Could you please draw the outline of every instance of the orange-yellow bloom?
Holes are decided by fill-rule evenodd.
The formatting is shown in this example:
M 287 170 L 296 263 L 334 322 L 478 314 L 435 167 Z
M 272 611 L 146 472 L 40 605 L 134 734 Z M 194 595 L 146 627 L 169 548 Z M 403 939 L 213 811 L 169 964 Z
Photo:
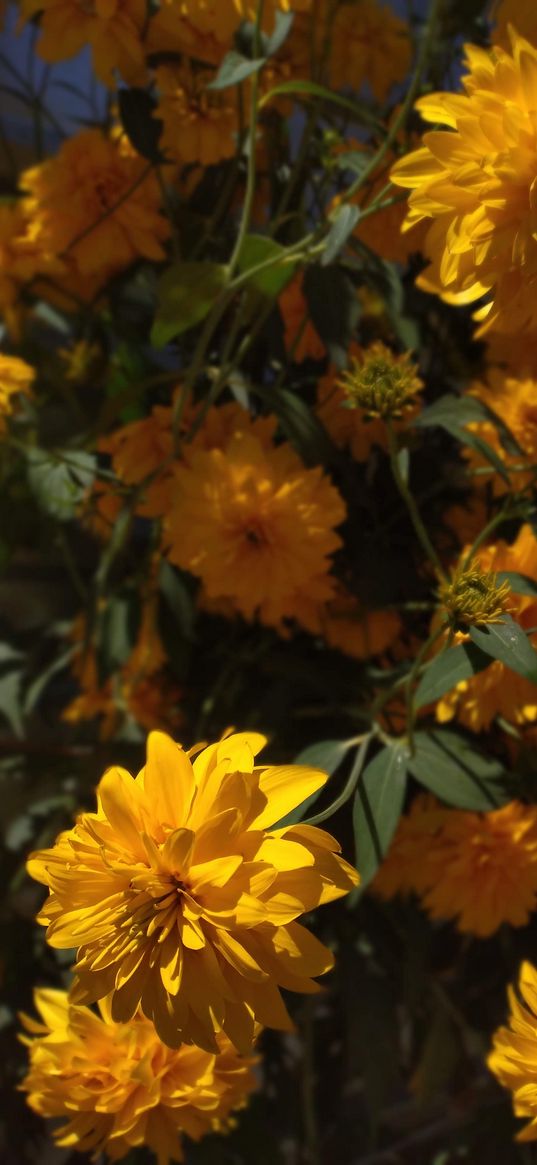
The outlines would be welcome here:
M 438 701 L 436 708 L 437 720 L 444 722 L 456 717 L 465 727 L 478 732 L 488 728 L 496 716 L 500 715 L 513 724 L 531 723 L 537 715 L 537 691 L 534 684 L 506 667 L 500 660 L 493 660 L 485 670 L 461 682 Z M 472 562 L 484 572 L 513 571 L 537 580 L 537 540 L 531 527 L 524 524 L 512 546 L 502 541 L 479 549 Z M 511 592 L 508 597 L 508 608 L 513 617 L 527 631 L 537 626 L 537 598 Z M 533 646 L 537 648 L 537 632 L 529 635 Z M 465 560 L 468 551 L 466 547 L 460 559 Z
M 491 936 L 504 922 L 516 927 L 527 925 L 531 912 L 537 908 L 537 808 L 514 801 L 497 810 L 484 814 L 444 808 L 429 797 L 420 796 L 416 799 L 409 814 L 402 818 L 386 859 L 373 884 L 374 891 L 386 899 L 400 893 L 416 892 L 431 917 L 435 919 L 454 919 L 460 931 L 482 937 Z
M 416 106 L 426 121 L 449 128 L 425 133 L 422 147 L 403 158 L 392 169 L 392 182 L 411 190 L 406 227 L 424 220 L 432 220 L 423 249 L 431 264 L 417 280 L 420 286 L 454 304 L 468 304 L 485 297 L 487 303 L 475 314 L 483 330 L 491 328 L 517 334 L 537 327 L 537 242 L 535 236 L 535 176 L 537 168 L 537 128 L 535 122 L 537 79 L 537 49 L 512 30 L 510 51 L 497 47 L 488 50 L 466 45 L 467 74 L 463 80 L 465 94 L 436 93 L 420 98 Z
M 97 77 L 106 85 L 114 85 L 114 72 L 118 70 L 123 79 L 134 85 L 144 83 L 145 73 L 143 36 L 147 15 L 145 0 L 87 0 L 83 3 L 78 0 L 22 0 L 22 15 L 27 21 L 39 13 L 41 34 L 37 51 L 45 61 L 52 63 L 73 57 L 87 45 L 92 46 L 93 64 Z
M 253 1071 L 254 1057 L 240 1058 L 224 1035 L 219 1035 L 215 1054 L 183 1045 L 175 1051 L 161 1044 L 152 1025 L 138 1012 L 126 1025 L 113 1022 L 107 1000 L 100 1004 L 100 1016 L 85 1006 L 74 1005 L 65 991 L 41 988 L 33 994 L 40 1021 L 25 1015 L 20 1016 L 27 1035 L 20 1036 L 29 1053 L 29 1070 L 20 1088 L 27 1093 L 27 1104 L 42 1117 L 60 1119 L 63 1123 L 53 1131 L 57 1147 L 100 1155 L 104 1152 L 109 1161 L 121 1160 L 130 1150 L 145 1144 L 155 1155 L 159 1165 L 183 1161 L 182 1134 L 197 1141 L 210 1132 L 227 1132 L 233 1111 L 244 1106 L 255 1085 Z
M 285 328 L 284 341 L 286 349 L 294 362 L 300 363 L 307 359 L 321 360 L 325 355 L 326 350 L 324 345 L 308 315 L 308 305 L 302 289 L 303 278 L 300 274 L 292 280 L 280 295 L 278 302 Z
M 17 398 L 20 394 L 30 395 L 35 373 L 34 369 L 23 360 L 17 357 L 6 355 L 0 352 L 0 434 L 6 431 L 5 417 L 13 413 L 16 406 Z
M 352 342 L 348 355 L 349 371 L 342 373 L 333 367 L 318 381 L 317 414 L 337 447 L 349 446 L 353 456 L 358 461 L 366 461 L 374 447 L 387 450 L 388 442 L 386 423 L 376 407 L 384 401 L 387 407 L 396 409 L 396 416 L 403 412 L 404 416 L 399 420 L 395 419 L 394 426 L 398 431 L 417 413 L 419 406 L 417 395 L 424 384 L 416 374 L 416 368 L 409 360 L 409 354 L 396 355 L 380 342 L 375 342 L 365 349 Z
M 355 90 L 360 89 L 364 82 L 368 84 L 374 97 L 380 102 L 385 101 L 393 84 L 403 80 L 409 69 L 411 57 L 411 48 L 407 25 L 388 6 L 378 4 L 376 0 L 360 0 L 359 8 L 352 4 L 343 3 L 337 6 L 333 20 L 329 18 L 330 38 L 329 71 L 331 87 L 349 86 Z
M 148 33 L 148 48 L 151 53 L 166 52 L 180 53 L 200 61 L 219 64 L 226 50 L 232 47 L 233 37 L 242 21 L 256 21 L 257 7 L 255 0 L 182 0 L 164 0 L 156 14 L 150 22 Z M 267 0 L 263 8 L 263 31 L 269 34 L 273 32 L 276 11 L 309 11 L 312 0 Z
M 533 45 L 537 45 L 537 11 L 534 0 L 500 0 L 495 5 L 492 14 L 496 22 L 493 35 L 494 42 L 508 49 L 510 44 L 509 25 L 515 27 L 518 33 L 525 38 Z
M 196 164 L 203 166 L 213 165 L 233 156 L 237 150 L 237 140 L 239 132 L 239 108 L 237 94 L 233 88 L 213 91 L 206 87 L 215 75 L 209 70 L 196 68 L 191 62 L 184 62 L 180 66 L 163 65 L 156 70 L 156 84 L 161 96 L 155 115 L 164 123 L 159 144 L 167 158 L 183 165 Z
M 166 1044 L 173 1047 L 184 1041 L 216 1052 L 215 1032 L 224 1031 L 238 1049 L 250 1049 L 256 1023 L 287 1030 L 292 1026 L 278 987 L 303 992 L 319 990 L 312 978 L 332 968 L 333 954 L 296 921 L 301 914 L 347 893 L 358 882 L 358 875 L 337 853 L 339 846 L 325 833 L 307 825 L 276 826 L 285 814 L 325 783 L 327 774 L 303 766 L 255 766 L 253 758 L 266 741 L 255 733 L 238 734 L 189 754 L 161 732 L 149 735 L 146 767 L 134 778 L 122 768 L 109 769 L 98 784 L 98 812 L 81 814 L 73 828 L 60 835 L 54 847 L 31 856 L 28 871 L 51 890 L 39 917 L 54 948 L 78 948 L 73 1001 L 86 1003 L 111 995 L 111 1018 L 126 1023 L 140 1006 Z
M 487 1065 L 501 1085 L 512 1093 L 514 1113 L 517 1117 L 529 1119 L 529 1123 L 518 1133 L 517 1140 L 525 1142 L 537 1139 L 537 971 L 533 965 L 525 961 L 521 966 L 516 990 L 510 987 L 508 993 L 510 1009 L 509 1026 L 499 1028 L 495 1033 L 492 1052 L 488 1056 Z
M 141 158 L 123 154 L 118 144 L 108 139 L 97 128 L 80 132 L 63 143 L 57 155 L 24 172 L 20 181 L 29 196 L 26 203 L 27 214 L 35 219 L 43 246 L 55 254 L 67 253 L 77 275 L 104 280 L 140 257 L 160 262 L 166 257 L 162 244 L 169 234 L 169 225 L 160 213 L 160 192 L 154 174 L 147 173 L 147 163 Z
M 165 518 L 165 533 L 170 561 L 200 577 L 209 599 L 230 598 L 247 619 L 258 618 L 276 627 L 287 617 L 294 617 L 302 595 L 309 601 L 325 601 L 331 597 L 335 584 L 330 575 L 331 555 L 342 544 L 334 529 L 345 519 L 345 507 L 342 498 L 320 468 L 305 468 L 290 444 L 268 449 L 254 432 L 235 432 L 224 448 L 189 451 L 187 464 L 174 467 L 169 509 Z

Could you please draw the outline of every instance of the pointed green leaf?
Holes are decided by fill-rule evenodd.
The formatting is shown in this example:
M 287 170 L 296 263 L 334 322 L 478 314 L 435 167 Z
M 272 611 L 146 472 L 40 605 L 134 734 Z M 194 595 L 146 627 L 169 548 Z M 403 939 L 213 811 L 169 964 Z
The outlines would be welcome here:
M 415 707 L 420 708 L 437 700 L 445 693 L 452 690 L 457 684 L 480 672 L 490 665 L 490 657 L 480 650 L 473 643 L 463 643 L 448 649 L 434 657 L 424 673 L 418 685 L 415 695 Z
M 353 231 L 358 221 L 360 213 L 358 206 L 350 204 L 343 204 L 337 211 L 332 219 L 330 229 L 325 241 L 325 248 L 321 258 L 321 266 L 329 266 L 337 258 Z
M 207 90 L 222 90 L 239 84 L 254 73 L 259 71 L 267 61 L 265 56 L 257 57 L 252 59 L 235 50 L 231 50 L 224 56 L 215 79 L 207 85 Z
M 356 862 L 361 878 L 360 888 L 365 888 L 372 879 L 390 844 L 400 817 L 406 789 L 408 750 L 406 746 L 396 745 L 383 748 L 366 767 L 359 781 L 354 801 L 353 820 L 356 851 Z
M 480 627 L 470 627 L 469 632 L 474 644 L 493 659 L 499 660 L 516 673 L 537 684 L 537 654 L 524 630 L 513 619 L 509 614 L 503 614 L 501 621 Z
M 531 597 L 537 597 L 537 581 L 523 574 L 513 571 L 501 571 L 496 574 L 498 584 L 508 582 L 511 588 L 514 593 Z
M 245 274 L 252 269 L 252 275 L 249 285 L 254 287 L 264 295 L 270 298 L 276 298 L 294 276 L 297 265 L 297 261 L 285 263 L 286 248 L 266 236 L 252 234 L 246 236 L 240 251 L 238 266 L 241 273 Z M 256 268 L 268 260 L 274 260 L 273 264 L 265 270 L 255 272 Z
M 473 744 L 453 730 L 438 729 L 428 732 L 419 731 L 414 738 L 414 750 L 408 761 L 408 768 L 416 780 L 446 804 L 473 811 L 488 811 L 506 802 L 509 798 L 503 786 L 504 770 L 499 761 L 478 751 Z

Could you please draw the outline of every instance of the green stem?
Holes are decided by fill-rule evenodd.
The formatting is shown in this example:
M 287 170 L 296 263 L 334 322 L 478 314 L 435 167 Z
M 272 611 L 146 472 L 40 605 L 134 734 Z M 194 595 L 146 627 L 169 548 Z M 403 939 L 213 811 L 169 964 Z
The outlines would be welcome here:
M 358 783 L 365 761 L 369 746 L 376 732 L 372 730 L 362 737 L 358 737 L 356 742 L 361 741 L 350 775 L 342 791 L 335 801 L 323 811 L 313 817 L 305 819 L 304 824 L 311 825 L 318 825 L 328 819 L 350 799 Z
M 231 282 L 240 257 L 245 238 L 248 232 L 255 194 L 256 176 L 256 144 L 259 108 L 259 83 L 261 69 L 253 74 L 251 82 L 250 113 L 248 135 L 248 158 L 246 187 L 242 214 L 238 232 L 233 251 L 228 265 L 228 281 Z M 254 56 L 258 56 L 260 51 L 261 31 L 264 7 L 264 0 L 257 0 L 257 7 L 253 43 Z
M 415 500 L 401 472 L 398 459 L 398 447 L 397 438 L 391 418 L 386 418 L 386 424 L 390 462 L 393 476 L 395 483 L 408 511 L 414 530 L 422 548 L 441 578 L 445 578 L 446 574 L 435 548 L 432 543 L 421 517 Z
M 424 661 L 435 644 L 445 632 L 447 624 L 443 621 L 429 636 L 422 645 L 416 657 L 413 665 L 406 679 L 405 685 L 407 716 L 407 737 L 411 751 L 413 751 L 414 737 L 414 729 L 416 717 L 415 696 L 414 684 L 421 670 Z

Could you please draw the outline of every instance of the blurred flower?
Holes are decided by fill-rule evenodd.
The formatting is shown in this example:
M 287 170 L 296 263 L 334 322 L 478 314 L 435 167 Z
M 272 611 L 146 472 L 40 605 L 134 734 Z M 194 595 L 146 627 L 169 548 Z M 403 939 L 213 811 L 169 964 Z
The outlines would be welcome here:
M 436 709 L 437 720 L 444 722 L 456 717 L 465 727 L 477 732 L 487 729 L 497 715 L 514 724 L 522 724 L 534 720 L 537 715 L 537 696 L 535 685 L 509 669 L 501 661 L 493 660 L 485 670 L 460 683 L 437 702 Z M 512 546 L 502 541 L 478 549 L 472 561 L 484 572 L 515 571 L 537 580 L 537 540 L 531 526 L 524 524 Z M 509 612 L 524 629 L 537 627 L 537 598 L 509 592 Z M 531 643 L 537 648 L 537 632 L 530 635 Z M 469 547 L 462 551 L 461 561 L 465 560 Z
M 147 163 L 141 158 L 121 155 L 118 145 L 107 139 L 97 128 L 82 131 L 63 143 L 58 154 L 25 171 L 20 182 L 28 194 L 27 211 L 34 218 L 38 228 L 38 237 L 45 248 L 61 256 L 66 251 L 79 277 L 98 277 L 102 280 L 121 270 L 141 256 L 158 262 L 166 257 L 161 243 L 169 236 L 169 225 L 160 213 L 160 192 L 154 174 L 147 172 Z
M 150 22 L 148 32 L 148 49 L 150 53 L 170 52 L 179 53 L 203 62 L 219 64 L 225 52 L 232 47 L 233 37 L 243 21 L 255 22 L 257 11 L 256 0 L 164 0 Z M 294 11 L 305 12 L 310 11 L 312 0 L 266 0 L 263 9 L 262 30 L 270 35 L 274 31 L 276 12 L 281 11 Z
M 139 486 L 146 482 L 136 507 L 137 512 L 145 516 L 158 516 L 163 512 L 167 498 L 167 483 L 169 472 L 166 466 L 170 460 L 173 450 L 172 427 L 172 406 L 154 406 L 147 417 L 128 423 L 99 440 L 99 451 L 110 454 L 114 471 L 121 482 L 130 487 Z
M 433 919 L 456 919 L 458 930 L 482 937 L 491 936 L 504 922 L 516 927 L 527 925 L 531 912 L 537 907 L 537 809 L 514 801 L 500 809 L 484 814 L 454 810 L 446 811 L 442 826 L 440 841 L 442 860 L 435 879 L 422 895 L 422 903 Z
M 124 500 L 117 490 L 107 481 L 95 480 L 91 488 L 81 503 L 79 514 L 83 525 L 96 537 L 105 542 L 109 540 L 115 527 L 116 522 L 123 506 Z
M 302 289 L 303 285 L 303 275 L 299 273 L 287 286 L 279 296 L 278 304 L 285 328 L 284 337 L 285 348 L 293 362 L 300 363 L 307 359 L 320 360 L 325 356 L 326 350 L 323 342 L 319 336 L 308 314 L 308 305 Z
M 143 40 L 147 14 L 145 0 L 113 0 L 105 4 L 100 0 L 88 0 L 82 3 L 78 0 L 22 0 L 21 8 L 24 20 L 30 20 L 39 14 L 41 35 L 38 45 L 38 53 L 45 61 L 52 63 L 74 57 L 88 44 L 92 49 L 93 65 L 97 76 L 106 86 L 115 84 L 114 73 L 117 68 L 124 80 L 133 85 L 143 85 L 146 73 Z
M 384 103 L 393 84 L 404 79 L 409 69 L 411 58 L 411 45 L 407 24 L 394 13 L 391 7 L 379 5 L 376 0 L 359 0 L 359 3 L 341 3 L 336 8 L 332 17 L 329 3 L 328 12 L 330 42 L 329 69 L 330 85 L 337 89 L 346 86 L 358 91 L 364 83 L 368 84 L 375 99 Z
M 268 449 L 254 433 L 235 432 L 223 448 L 189 451 L 187 464 L 174 466 L 169 509 L 165 517 L 165 540 L 171 561 L 201 578 L 208 599 L 231 598 L 247 620 L 258 616 L 263 622 L 276 626 L 287 617 L 293 617 L 302 594 L 310 601 L 325 601 L 333 594 L 334 583 L 329 573 L 332 553 L 342 544 L 334 529 L 345 519 L 345 506 L 338 492 L 320 468 L 306 468 L 288 443 Z
M 21 395 L 31 395 L 32 387 L 35 377 L 35 370 L 23 360 L 17 357 L 0 353 L 0 435 L 6 431 L 5 418 L 16 410 L 17 398 Z
M 156 71 L 156 85 L 161 97 L 154 115 L 164 123 L 159 145 L 168 159 L 186 165 L 197 163 L 203 166 L 214 165 L 236 154 L 239 128 L 239 108 L 236 90 L 232 88 L 221 90 L 211 90 L 206 87 L 214 76 L 213 72 L 195 67 L 192 62 L 184 61 L 179 65 L 162 65 Z
M 509 1090 L 512 1094 L 514 1112 L 517 1117 L 529 1118 L 529 1122 L 517 1135 L 517 1141 L 531 1141 L 537 1139 L 537 1085 L 535 1071 L 537 1052 L 537 971 L 533 965 L 525 960 L 520 968 L 517 989 L 509 988 L 508 995 L 510 1010 L 509 1027 L 499 1027 L 494 1036 L 493 1049 L 487 1060 L 488 1067 L 502 1086 Z
M 425 219 L 433 219 L 423 249 L 431 264 L 418 279 L 418 285 L 454 304 L 469 304 L 485 296 L 488 302 L 474 315 L 482 324 L 481 333 L 490 327 L 519 335 L 525 328 L 537 328 L 534 290 L 537 266 L 537 243 L 534 237 L 534 181 L 537 164 L 537 134 L 534 115 L 537 80 L 537 51 L 513 30 L 511 52 L 495 47 L 489 50 L 466 45 L 467 75 L 463 80 L 465 94 L 437 93 L 420 98 L 415 105 L 426 121 L 450 127 L 425 133 L 422 147 L 397 162 L 390 173 L 394 183 L 411 189 L 406 228 Z
M 433 919 L 454 919 L 460 931 L 482 937 L 491 936 L 504 922 L 516 927 L 527 925 L 530 915 L 537 907 L 537 808 L 514 801 L 489 813 L 477 813 L 445 808 L 428 795 L 421 794 L 414 801 L 410 811 L 402 817 L 387 855 L 372 885 L 373 892 L 387 899 L 399 894 L 417 893 L 422 905 Z
M 0 310 L 10 331 L 17 335 L 20 309 L 20 290 L 29 284 L 37 275 L 62 275 L 64 268 L 62 262 L 48 250 L 39 235 L 38 224 L 29 217 L 26 203 L 22 200 L 18 202 L 0 204 Z
M 510 476 L 511 488 L 521 490 L 535 481 L 537 476 L 537 379 L 507 375 L 497 368 L 489 368 L 486 381 L 473 383 L 468 391 L 492 410 L 504 423 L 519 446 L 519 451 L 505 449 L 494 421 L 473 422 L 465 427 L 489 444 L 508 470 L 516 466 Z M 498 496 L 506 492 L 510 486 L 479 452 L 466 446 L 464 452 L 471 469 L 486 467 L 491 471 L 481 478 L 474 478 L 476 483 L 491 485 L 493 493 Z
M 341 589 L 322 611 L 320 617 L 320 631 L 329 646 L 335 648 L 356 659 L 368 659 L 387 651 L 399 636 L 402 629 L 401 619 L 395 611 L 378 609 L 368 609 L 362 606 L 356 597 Z
M 210 1052 L 219 1050 L 214 1033 L 223 1030 L 238 1049 L 248 1051 L 254 1038 L 255 1022 L 285 1030 L 293 1028 L 277 986 L 308 993 L 319 989 L 310 977 L 325 973 L 333 964 L 333 955 L 295 920 L 305 912 L 345 894 L 359 881 L 356 872 L 337 855 L 338 845 L 326 833 L 306 824 L 279 828 L 273 824 L 325 783 L 327 774 L 302 766 L 254 767 L 254 757 L 266 741 L 256 733 L 243 733 L 187 754 L 166 735 L 150 733 L 146 766 L 135 779 L 122 768 L 109 769 L 99 783 L 97 813 L 81 813 L 72 829 L 60 835 L 54 847 L 30 856 L 29 874 L 50 887 L 50 896 L 39 916 L 52 947 L 78 949 L 73 1001 L 87 1003 L 111 995 L 111 1018 L 126 1023 L 140 1006 L 166 1044 L 194 1043 Z
M 381 342 L 377 341 L 356 355 L 351 355 L 349 368 L 341 372 L 337 385 L 344 391 L 346 407 L 357 408 L 364 414 L 363 418 L 397 419 L 416 410 L 416 397 L 423 387 L 423 382 L 417 374 L 416 365 L 412 363 L 410 353 L 396 355 Z
M 494 43 L 500 45 L 509 51 L 510 45 L 509 25 L 513 26 L 521 36 L 527 39 L 533 46 L 537 46 L 537 11 L 534 0 L 497 0 L 491 15 L 496 22 L 493 32 Z
M 92 1158 L 104 1152 L 110 1161 L 121 1160 L 132 1149 L 145 1144 L 156 1156 L 159 1165 L 183 1161 L 182 1134 L 197 1141 L 210 1132 L 225 1133 L 232 1124 L 232 1111 L 243 1107 L 255 1084 L 253 1073 L 254 1057 L 240 1058 L 224 1034 L 219 1035 L 215 1054 L 183 1045 L 175 1051 L 161 1044 L 151 1023 L 138 1012 L 127 1024 L 114 1024 L 107 1001 L 100 1004 L 100 1016 L 85 1006 L 74 1005 L 65 991 L 41 988 L 33 993 L 40 1020 L 24 1015 L 20 1016 L 27 1035 L 19 1037 L 28 1048 L 30 1065 L 20 1089 L 26 1092 L 29 1106 L 42 1117 L 64 1118 L 65 1123 L 55 1127 L 54 1140 L 60 1148 L 92 1153 Z

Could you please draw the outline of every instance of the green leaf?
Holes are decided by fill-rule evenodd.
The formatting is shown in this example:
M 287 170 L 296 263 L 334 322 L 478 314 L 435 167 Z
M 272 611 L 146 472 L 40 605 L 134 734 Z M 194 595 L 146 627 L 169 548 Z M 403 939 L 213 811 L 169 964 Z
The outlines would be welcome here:
M 224 265 L 207 262 L 186 262 L 174 264 L 167 269 L 159 281 L 157 290 L 158 304 L 151 335 L 151 342 L 155 348 L 163 347 L 173 338 L 183 333 L 203 320 L 226 285 L 227 277 L 227 269 Z
M 480 650 L 473 643 L 463 643 L 448 649 L 434 657 L 424 673 L 418 685 L 415 695 L 415 705 L 418 709 L 439 699 L 445 692 L 450 691 L 459 683 L 482 671 L 490 665 L 490 657 Z
M 321 267 L 329 266 L 337 257 L 352 233 L 359 219 L 360 213 L 358 206 L 350 204 L 344 205 L 339 207 L 332 220 L 330 228 L 325 241 L 325 247 L 321 259 Z
M 58 453 L 30 447 L 26 452 L 28 463 L 28 476 L 31 489 L 42 509 L 60 521 L 67 521 L 73 518 L 79 505 L 94 479 L 96 460 L 94 455 L 84 451 L 66 450 Z
M 416 780 L 446 804 L 472 811 L 488 811 L 506 802 L 509 798 L 503 786 L 504 770 L 499 761 L 478 751 L 466 738 L 451 730 L 438 729 L 429 732 L 419 731 L 414 738 L 414 751 L 408 760 L 408 768 Z
M 97 655 L 100 681 L 104 682 L 107 677 L 125 663 L 133 650 L 140 624 L 140 606 L 138 596 L 135 590 L 131 589 L 115 595 L 108 599 L 105 607 L 99 613 L 97 624 Z
M 276 10 L 275 15 L 275 23 L 274 30 L 266 43 L 266 53 L 267 57 L 275 55 L 284 44 L 290 32 L 294 22 L 295 16 L 294 12 L 284 12 L 280 10 Z
M 213 81 L 207 85 L 207 90 L 222 90 L 237 85 L 262 68 L 266 62 L 266 56 L 257 57 L 252 59 L 235 50 L 230 50 L 223 59 L 217 74 Z
M 513 619 L 509 614 L 504 614 L 499 622 L 486 625 L 482 627 L 470 627 L 469 632 L 472 640 L 479 648 L 493 659 L 499 660 L 516 673 L 537 684 L 537 654 L 524 630 Z
M 246 274 L 251 268 L 253 272 L 249 285 L 269 298 L 276 298 L 294 276 L 298 261 L 285 263 L 286 249 L 265 235 L 246 235 L 239 255 L 238 266 L 241 273 Z M 274 260 L 274 265 L 255 274 L 255 268 L 269 260 Z
M 280 422 L 285 435 L 298 449 L 307 464 L 327 463 L 333 459 L 334 451 L 327 433 L 309 406 L 301 396 L 287 389 L 279 389 L 272 397 L 272 406 Z
M 356 862 L 361 878 L 360 889 L 365 888 L 373 878 L 390 844 L 400 817 L 405 795 L 407 775 L 408 748 L 400 744 L 383 748 L 366 767 L 360 779 L 355 796 L 353 810 L 353 820 L 356 851 Z
M 464 428 L 468 423 L 485 421 L 494 423 L 498 429 L 505 445 L 512 452 L 520 452 L 518 445 L 503 422 L 493 412 L 474 397 L 468 396 L 458 397 L 453 394 L 446 394 L 422 412 L 413 422 L 413 427 L 422 428 L 433 426 L 441 427 L 461 443 L 471 447 L 491 464 L 505 481 L 509 484 L 509 476 L 502 460 L 488 442 L 478 435 Z
M 537 597 L 537 582 L 528 576 L 514 571 L 500 571 L 496 576 L 498 584 L 508 582 L 511 588 L 514 593 L 531 597 Z
M 21 686 L 22 676 L 21 671 L 17 668 L 6 673 L 0 677 L 0 716 L 6 720 L 16 736 L 20 738 L 24 735 L 21 706 Z
M 163 126 L 162 121 L 154 116 L 157 107 L 157 103 L 147 90 L 139 88 L 120 88 L 117 97 L 121 123 L 130 142 L 134 148 L 141 156 L 158 165 L 164 162 L 165 158 L 158 146 Z
M 24 698 L 24 714 L 29 715 L 37 705 L 52 678 L 59 672 L 67 667 L 73 655 L 75 649 L 73 645 L 65 652 L 53 660 L 47 668 L 29 684 L 26 690 Z

